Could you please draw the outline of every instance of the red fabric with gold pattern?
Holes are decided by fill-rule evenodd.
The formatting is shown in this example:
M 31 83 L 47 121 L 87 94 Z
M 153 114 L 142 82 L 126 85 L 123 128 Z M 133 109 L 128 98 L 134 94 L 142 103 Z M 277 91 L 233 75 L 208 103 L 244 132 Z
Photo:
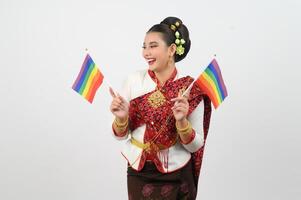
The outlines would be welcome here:
M 196 152 L 192 153 L 192 157 L 194 176 L 196 186 L 198 185 L 198 181 L 200 173 L 204 151 L 205 146 L 210 124 L 211 114 L 212 109 L 211 106 L 211 102 L 210 98 L 206 95 L 203 95 L 204 107 L 203 122 L 204 140 L 204 145 Z
M 144 143 L 152 141 L 156 144 L 164 145 L 166 148 L 170 147 L 175 139 L 177 139 L 177 134 L 175 124 L 175 120 L 171 108 L 173 104 L 170 99 L 177 97 L 180 90 L 185 89 L 193 82 L 193 78 L 187 76 L 173 81 L 177 73 L 176 68 L 171 77 L 166 82 L 164 86 L 160 86 L 155 74 L 149 70 L 148 72 L 150 76 L 157 84 L 156 90 L 138 97 L 130 101 L 129 116 L 129 127 L 131 131 L 145 124 L 146 128 L 144 138 Z M 196 186 L 198 183 L 198 179 L 200 172 L 204 150 L 206 140 L 210 124 L 211 110 L 211 102 L 208 96 L 195 84 L 194 84 L 190 92 L 188 101 L 189 103 L 189 116 L 202 100 L 204 101 L 204 119 L 199 125 L 203 127 L 204 135 L 204 145 L 196 152 L 192 154 L 193 170 Z M 144 151 L 142 154 L 138 169 L 139 172 L 143 167 L 146 159 L 152 159 L 159 171 L 164 172 L 163 164 L 165 168 L 168 166 L 168 157 L 167 159 L 167 163 L 161 163 L 157 156 L 157 149 L 153 148 L 152 151 Z M 166 100 L 163 105 L 155 108 L 149 103 L 148 98 L 159 89 L 164 96 Z M 159 130 L 160 134 L 157 133 Z
M 196 132 L 195 134 L 195 132 L 193 128 L 191 134 L 191 135 L 188 141 L 187 142 L 183 142 L 179 136 L 180 143 L 186 145 L 190 143 L 194 140 Z

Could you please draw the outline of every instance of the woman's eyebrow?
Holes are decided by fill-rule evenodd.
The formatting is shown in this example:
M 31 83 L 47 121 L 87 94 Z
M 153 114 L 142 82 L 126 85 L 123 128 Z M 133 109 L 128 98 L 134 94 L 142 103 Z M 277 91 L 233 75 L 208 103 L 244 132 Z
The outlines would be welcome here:
M 153 41 L 149 43 L 150 45 L 153 44 L 158 44 L 158 42 L 154 41 Z
M 158 45 L 159 43 L 155 41 L 151 41 L 150 43 L 149 41 L 149 45 Z M 143 45 L 144 46 L 147 44 L 144 42 Z

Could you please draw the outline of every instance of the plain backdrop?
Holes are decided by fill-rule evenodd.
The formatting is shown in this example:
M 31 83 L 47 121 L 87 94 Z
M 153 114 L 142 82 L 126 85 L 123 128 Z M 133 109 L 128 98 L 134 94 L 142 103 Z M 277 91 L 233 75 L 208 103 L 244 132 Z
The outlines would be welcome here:
M 114 0 L 107 1 L 95 0 L 78 1 L 56 0 L 42 1 L 0 0 L 0 184 L 0 200 L 87 200 L 105 199 L 122 200 L 127 199 L 126 172 L 126 162 L 120 153 L 123 143 L 115 140 L 110 133 L 110 128 L 113 117 L 109 110 L 111 99 L 108 90 L 108 84 L 119 92 L 123 81 L 133 71 L 147 68 L 147 64 L 141 55 L 145 32 L 153 25 L 161 22 L 166 16 L 179 16 L 189 29 L 192 43 L 191 49 L 187 57 L 177 64 L 178 68 L 194 77 L 198 76 L 215 55 L 223 74 L 229 95 L 221 106 L 212 113 L 211 125 L 207 141 L 198 190 L 198 200 L 268 200 L 300 200 L 301 190 L 300 104 L 301 98 L 300 86 L 301 20 L 301 4 L 299 0 L 235 0 L 167 1 L 151 0 L 120 1 Z M 85 56 L 85 48 L 88 48 L 92 57 L 105 76 L 105 82 L 97 92 L 94 102 L 90 104 L 71 89 Z

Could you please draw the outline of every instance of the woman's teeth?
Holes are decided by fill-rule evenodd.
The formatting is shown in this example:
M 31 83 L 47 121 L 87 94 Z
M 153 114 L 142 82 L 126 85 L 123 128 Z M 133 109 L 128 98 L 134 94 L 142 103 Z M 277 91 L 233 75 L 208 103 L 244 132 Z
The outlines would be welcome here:
M 151 65 L 157 60 L 155 59 L 147 59 L 147 61 L 149 64 L 150 65 Z

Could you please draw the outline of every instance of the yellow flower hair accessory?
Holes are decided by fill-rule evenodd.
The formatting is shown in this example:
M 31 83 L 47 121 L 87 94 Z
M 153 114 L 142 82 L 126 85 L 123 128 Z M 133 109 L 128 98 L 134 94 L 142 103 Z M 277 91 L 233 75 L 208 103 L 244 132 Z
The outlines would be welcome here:
M 173 24 L 171 24 L 170 27 L 173 31 L 176 31 L 176 26 Z
M 186 49 L 182 46 L 185 44 L 185 40 L 182 38 L 180 38 L 180 34 L 177 30 L 175 33 L 176 38 L 175 43 L 177 47 L 176 50 L 176 54 L 180 55 L 184 54 L 185 50 Z

